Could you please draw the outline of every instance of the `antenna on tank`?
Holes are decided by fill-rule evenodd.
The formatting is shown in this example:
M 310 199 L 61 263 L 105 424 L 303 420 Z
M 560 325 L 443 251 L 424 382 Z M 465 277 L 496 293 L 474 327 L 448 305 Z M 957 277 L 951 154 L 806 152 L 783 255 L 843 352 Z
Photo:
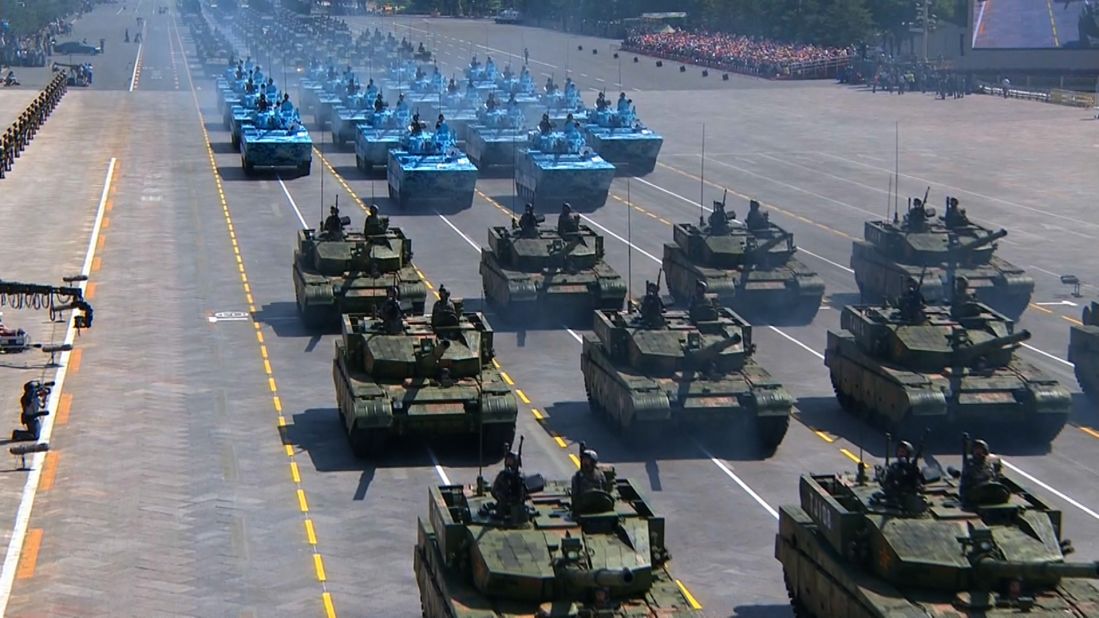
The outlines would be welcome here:
M 899 215 L 899 121 L 897 121 L 895 125 L 895 162 L 894 185 L 894 219 Z
M 631 212 L 633 208 L 630 190 L 630 177 L 627 177 L 627 233 L 628 239 L 627 246 L 628 252 L 627 256 L 628 272 L 627 282 L 628 288 L 628 292 L 627 297 L 632 300 L 632 255 L 633 251 L 632 238 L 632 221 Z
M 701 173 L 700 178 L 700 199 L 699 203 L 700 209 L 700 221 L 704 220 L 704 196 L 705 182 L 704 178 L 705 174 L 705 150 L 706 138 L 705 123 L 702 123 L 702 137 L 701 150 L 700 169 Z

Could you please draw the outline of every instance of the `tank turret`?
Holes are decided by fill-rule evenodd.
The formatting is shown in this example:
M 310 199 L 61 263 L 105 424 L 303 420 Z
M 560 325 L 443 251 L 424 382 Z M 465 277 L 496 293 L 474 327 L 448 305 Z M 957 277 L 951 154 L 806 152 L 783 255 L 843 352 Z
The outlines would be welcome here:
M 543 217 L 532 212 L 524 216 L 523 225 L 514 220 L 511 228 L 500 225 L 489 229 L 488 248 L 483 248 L 480 268 L 486 300 L 510 315 L 532 318 L 542 315 L 579 323 L 589 323 L 594 309 L 621 309 L 627 291 L 624 280 L 605 261 L 604 238 L 568 214 L 556 228 L 539 224 Z
M 388 436 L 415 433 L 442 434 L 482 434 L 483 445 L 487 452 L 500 453 L 513 438 L 517 412 L 516 400 L 494 365 L 493 330 L 481 313 L 463 313 L 461 301 L 440 300 L 430 316 L 401 317 L 399 310 L 383 305 L 380 318 L 356 314 L 343 316 L 342 338 L 336 343 L 333 373 L 340 413 L 353 448 L 358 456 L 372 456 L 382 449 Z M 469 442 L 471 446 L 479 443 L 475 436 Z
M 1053 379 L 1015 354 L 1017 345 L 1031 337 L 1027 330 L 1016 331 L 1012 321 L 979 302 L 967 301 L 958 306 L 925 306 L 914 289 L 896 305 L 848 305 L 841 314 L 841 332 L 830 331 L 825 357 L 837 398 L 844 409 L 904 432 L 920 426 L 968 425 L 980 423 L 1002 423 L 1019 428 L 1037 441 L 1048 442 L 1060 432 L 1071 409 L 1071 394 Z
M 667 275 L 669 290 L 677 300 L 683 302 L 691 298 L 700 282 L 723 303 L 747 314 L 759 314 L 786 320 L 811 321 L 819 308 L 824 292 L 824 281 L 795 257 L 796 249 L 792 234 L 757 213 L 763 223 L 748 225 L 735 219 L 735 214 L 726 211 L 724 201 L 715 201 L 709 220 L 700 220 L 698 224 L 682 223 L 673 225 L 673 242 L 664 244 L 663 269 Z M 753 201 L 753 211 L 759 204 Z
M 585 335 L 580 359 L 591 411 L 604 415 L 622 430 L 657 428 L 670 424 L 703 424 L 722 425 L 756 432 L 765 451 L 773 451 L 785 435 L 793 399 L 753 358 L 752 326 L 733 311 L 716 304 L 716 296 L 710 295 L 695 304 L 691 311 L 664 310 L 651 284 L 638 312 L 596 311 L 592 334 Z
M 351 220 L 340 216 L 336 205 L 334 213 L 316 229 L 305 229 L 298 232 L 292 272 L 298 310 L 304 322 L 312 328 L 335 328 L 339 323 L 339 315 L 346 313 L 374 313 L 385 299 L 389 288 L 396 285 L 402 310 L 410 314 L 423 314 L 427 291 L 412 262 L 412 242 L 399 227 L 389 227 L 387 217 L 370 218 L 363 232 L 345 230 Z
M 492 484 L 493 495 L 510 485 L 517 487 L 518 500 L 504 506 L 492 496 L 481 478 L 475 486 L 446 485 L 430 489 L 427 519 L 419 520 L 414 562 L 424 615 L 463 618 L 500 618 L 516 616 L 599 616 L 609 618 L 657 615 L 678 618 L 701 616 L 700 608 L 681 589 L 669 571 L 670 556 L 664 544 L 666 520 L 655 513 L 633 482 L 615 476 L 613 468 L 600 467 L 600 508 L 579 513 L 568 481 L 544 481 L 540 475 L 523 475 L 516 458 L 515 467 L 501 472 Z
M 1099 579 L 1099 562 L 1066 562 L 1065 555 L 1071 551 L 1071 542 L 1061 538 L 1062 514 L 1009 476 L 998 471 L 999 499 L 974 506 L 963 501 L 957 481 L 926 468 L 904 505 L 883 497 L 885 488 L 861 475 L 803 475 L 800 484 L 800 505 L 781 507 L 775 555 L 782 563 L 795 608 L 812 608 L 810 615 L 905 616 L 994 616 L 1030 613 L 1038 615 L 1089 616 L 1099 604 L 1099 590 L 1089 580 Z
M 864 226 L 864 239 L 854 241 L 851 263 L 864 302 L 874 302 L 901 295 L 910 280 L 926 277 L 921 291 L 929 302 L 949 300 L 951 280 L 956 277 L 964 276 L 980 300 L 1016 319 L 1029 303 L 1035 282 L 1021 269 L 996 256 L 997 241 L 1008 235 L 1005 229 L 993 230 L 971 222 L 954 197 L 947 200 L 946 213 L 940 218 L 919 199 L 914 200 L 903 220 L 867 221 Z

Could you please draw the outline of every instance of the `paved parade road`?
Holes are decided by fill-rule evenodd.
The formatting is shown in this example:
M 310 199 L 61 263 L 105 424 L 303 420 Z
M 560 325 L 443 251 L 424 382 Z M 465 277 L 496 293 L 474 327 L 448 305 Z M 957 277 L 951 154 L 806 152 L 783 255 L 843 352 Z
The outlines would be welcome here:
M 1061 48 L 1079 39 L 1078 20 L 1081 2 L 1074 0 L 1067 3 L 1063 0 L 986 0 L 974 4 L 974 22 L 973 49 L 992 48 L 1022 49 L 1045 48 Z
M 331 376 L 334 335 L 310 335 L 298 321 L 290 275 L 294 236 L 303 225 L 316 226 L 335 195 L 356 228 L 372 200 L 414 240 L 415 263 L 435 290 L 442 284 L 480 309 L 479 251 L 491 225 L 505 225 L 515 204 L 509 179 L 481 179 L 471 209 L 402 212 L 386 198 L 386 180 L 366 178 L 355 169 L 353 152 L 336 150 L 318 130 L 311 176 L 245 175 L 217 112 L 214 85 L 195 62 L 190 34 L 175 14 L 156 14 L 164 0 L 99 7 L 76 24 L 77 35 L 121 41 L 121 30 L 143 15 L 148 23 L 142 49 L 117 43 L 96 60 L 96 86 L 70 91 L 7 179 L 0 180 L 0 259 L 5 279 L 53 282 L 88 265 L 97 322 L 62 359 L 65 381 L 50 423 L 52 452 L 33 460 L 37 471 L 0 473 L 0 520 L 8 550 L 0 592 L 10 615 L 415 616 L 421 611 L 411 563 L 416 517 L 425 515 L 430 484 L 475 481 L 478 461 L 468 450 L 412 441 L 373 464 L 353 458 L 338 423 Z M 698 219 L 700 192 L 707 205 L 728 189 L 730 208 L 743 216 L 749 196 L 763 201 L 773 220 L 794 232 L 804 261 L 827 282 L 826 304 L 811 325 L 755 327 L 759 361 L 797 397 L 799 414 L 775 455 L 765 458 L 746 436 L 674 434 L 660 444 L 627 441 L 589 415 L 579 368 L 580 330 L 498 328 L 495 351 L 521 399 L 519 433 L 526 436 L 525 469 L 558 478 L 572 473 L 569 455 L 584 440 L 622 475 L 637 480 L 666 518 L 673 572 L 712 616 L 790 617 L 779 564 L 773 557 L 777 506 L 796 501 L 798 474 L 853 469 L 853 458 L 881 461 L 884 438 L 837 407 L 821 356 L 828 330 L 838 328 L 839 308 L 859 298 L 847 263 L 865 220 L 885 216 L 899 122 L 900 199 L 930 191 L 932 206 L 956 195 L 973 219 L 1010 231 L 999 250 L 1038 281 L 1033 304 L 1020 322 L 1034 334 L 1022 354 L 1075 392 L 1076 416 L 1048 451 L 991 444 L 1065 513 L 1065 529 L 1083 559 L 1099 557 L 1099 475 L 1093 465 L 1099 415 L 1081 396 L 1065 357 L 1069 328 L 1084 300 L 1070 297 L 1057 276 L 1076 273 L 1094 298 L 1099 271 L 1096 260 L 1099 139 L 1086 111 L 993 97 L 938 101 L 931 96 L 877 94 L 824 82 L 772 82 L 735 75 L 729 81 L 626 54 L 615 60 L 612 41 L 469 20 L 349 18 L 353 30 L 379 26 L 433 47 L 446 74 L 459 72 L 473 52 L 503 62 L 529 48 L 536 79 L 573 77 L 591 104 L 599 88 L 628 91 L 646 124 L 666 137 L 659 165 L 648 177 L 615 180 L 608 203 L 584 217 L 605 235 L 609 261 L 639 292 L 656 274 L 673 223 Z M 55 373 L 41 351 L 0 359 L 0 402 L 13 420 L 22 381 Z M 5 318 L 45 342 L 63 340 L 66 326 L 39 313 L 6 311 Z

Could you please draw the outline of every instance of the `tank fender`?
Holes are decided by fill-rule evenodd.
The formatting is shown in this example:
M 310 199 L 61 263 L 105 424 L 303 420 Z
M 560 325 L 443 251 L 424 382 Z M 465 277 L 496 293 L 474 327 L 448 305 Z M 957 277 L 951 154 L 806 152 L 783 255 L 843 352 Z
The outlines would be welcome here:
M 747 397 L 751 398 L 750 405 L 754 410 L 757 417 L 774 417 L 789 416 L 794 402 L 793 398 L 782 387 L 766 388 L 755 387 Z

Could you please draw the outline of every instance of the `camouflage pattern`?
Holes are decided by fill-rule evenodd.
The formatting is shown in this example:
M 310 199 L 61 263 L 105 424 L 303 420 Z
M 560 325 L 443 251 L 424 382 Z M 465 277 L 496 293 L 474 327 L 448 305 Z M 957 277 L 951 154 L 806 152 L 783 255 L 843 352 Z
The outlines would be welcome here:
M 383 112 L 374 114 L 368 123 L 357 125 L 355 137 L 356 165 L 360 171 L 368 172 L 377 166 L 387 165 L 390 150 L 399 148 L 402 136 L 407 133 L 411 118 L 411 112 L 407 107 L 399 109 L 387 109 Z
M 1081 323 L 1071 327 L 1068 360 L 1074 364 L 1075 372 L 1079 384 L 1084 392 L 1094 399 L 1099 400 L 1099 303 L 1093 301 L 1083 309 Z
M 1080 617 L 1099 615 L 1099 592 L 1091 581 L 1099 577 L 1099 562 L 1065 562 L 1062 541 L 1062 513 L 1005 474 L 990 485 L 989 498 L 975 504 L 963 500 L 957 481 L 940 478 L 938 471 L 925 472 L 923 488 L 910 495 L 893 498 L 880 482 L 885 472 L 880 467 L 875 480 L 844 475 L 803 475 L 799 483 L 800 504 L 781 506 L 775 554 L 783 569 L 795 616 L 861 618 L 931 617 L 944 618 L 1017 616 Z
M 785 436 L 794 399 L 753 359 L 752 326 L 734 312 L 717 304 L 714 295 L 708 295 L 688 311 L 660 309 L 661 325 L 647 323 L 642 313 L 601 310 L 595 312 L 593 333 L 584 335 L 580 362 L 591 409 L 623 430 L 663 430 L 669 424 L 691 424 L 712 427 L 719 431 L 729 430 L 754 432 L 765 451 L 772 452 Z
M 478 170 L 457 147 L 452 133 L 432 133 L 426 131 L 419 135 L 405 135 L 400 148 L 390 151 L 387 173 L 389 196 L 397 201 L 401 207 L 437 204 L 448 208 L 459 207 L 464 208 L 472 205 Z
M 521 110 L 517 108 L 513 110 L 498 109 L 492 112 L 482 109 L 478 116 L 478 123 L 469 127 L 466 148 L 467 154 L 475 166 L 483 172 L 490 167 L 502 170 L 513 170 L 521 146 L 527 144 L 527 132 L 523 127 L 525 118 Z
M 442 76 L 436 67 L 431 74 L 424 75 L 421 79 L 414 80 L 408 87 L 405 95 L 410 107 L 415 110 L 424 118 L 435 118 L 441 107 L 441 96 L 445 89 Z
M 556 123 L 563 122 L 570 113 L 578 123 L 586 123 L 589 119 L 589 110 L 584 104 L 579 90 L 571 79 L 567 79 L 564 89 L 558 89 L 553 92 L 543 92 L 541 100 L 545 113 L 549 114 L 551 120 Z M 532 124 L 537 123 L 540 118 L 540 113 L 537 118 L 529 119 Z
M 603 237 L 582 224 L 575 233 L 568 233 L 563 237 L 555 227 L 539 226 L 536 235 L 528 236 L 516 227 L 510 228 L 499 226 L 490 228 L 488 234 L 489 248 L 482 248 L 480 267 L 485 299 L 500 310 L 523 319 L 533 318 L 539 314 L 569 321 L 591 322 L 594 309 L 621 310 L 627 291 L 625 280 L 604 261 Z
M 482 108 L 482 97 L 475 91 L 468 91 L 442 95 L 439 111 L 444 117 L 459 141 L 468 141 L 470 137 L 469 127 L 478 122 L 479 112 Z
M 846 411 L 906 434 L 914 434 L 925 427 L 940 429 L 950 426 L 958 427 L 1007 426 L 1039 444 L 1047 444 L 1059 433 L 1072 409 L 1071 396 L 1057 381 L 1015 354 L 1019 344 L 1031 337 L 1027 330 L 1016 331 L 1014 322 L 976 301 L 957 302 L 952 306 L 923 306 L 913 300 L 894 306 L 866 305 L 845 307 L 841 314 L 841 332 L 829 331 L 825 359 L 838 401 Z
M 298 313 L 310 328 L 338 328 L 341 313 L 375 314 L 385 300 L 388 287 L 397 286 L 400 305 L 406 315 L 422 315 L 425 307 L 426 289 L 412 262 L 412 244 L 399 227 L 389 227 L 387 217 L 380 217 L 377 228 L 366 233 L 345 232 L 339 240 L 329 239 L 326 234 L 317 234 L 315 229 L 299 230 L 293 265 L 293 277 Z
M 587 209 L 601 207 L 606 201 L 615 173 L 615 167 L 587 147 L 579 131 L 542 133 L 536 130 L 529 132 L 527 148 L 521 150 L 516 165 L 516 182 L 519 195 L 523 201 L 534 203 L 539 208 L 556 206 L 565 201 L 572 203 L 575 207 Z
M 293 167 L 303 174 L 310 174 L 313 144 L 308 132 L 297 120 L 296 112 L 289 117 L 273 112 L 265 114 L 257 114 L 253 125 L 244 125 L 241 140 L 241 150 L 242 166 L 247 174 L 256 167 Z
M 427 522 L 420 518 L 414 563 L 424 616 L 456 618 L 581 618 L 697 617 L 702 615 L 669 572 L 671 556 L 665 545 L 665 519 L 657 516 L 634 482 L 616 477 L 613 468 L 602 466 L 610 492 L 596 492 L 597 498 L 585 498 L 589 508 L 579 513 L 568 481 L 526 480 L 528 496 L 506 516 L 496 515 L 502 509 L 484 489 L 451 485 L 430 488 Z
M 677 300 L 685 301 L 692 297 L 700 281 L 706 284 L 708 292 L 716 294 L 723 304 L 745 312 L 764 313 L 780 318 L 808 322 L 816 315 L 824 295 L 824 280 L 794 256 L 797 250 L 792 233 L 769 221 L 766 226 L 750 230 L 741 221 L 729 220 L 724 226 L 684 223 L 673 225 L 673 243 L 665 243 L 662 264 L 670 292 Z
M 358 314 L 342 315 L 342 337 L 336 343 L 333 373 L 340 416 L 353 450 L 360 457 L 374 456 L 384 449 L 386 440 L 391 437 L 412 434 L 462 434 L 469 436 L 467 444 L 476 450 L 481 432 L 485 452 L 498 454 L 513 440 L 517 415 L 517 403 L 515 397 L 492 363 L 494 356 L 492 328 L 481 313 L 462 313 L 460 301 L 455 303 L 458 317 L 452 326 L 433 328 L 429 317 L 410 317 L 403 319 L 399 333 L 391 334 L 381 320 Z
M 922 291 L 929 303 L 949 299 L 952 278 L 965 276 L 971 288 L 982 301 L 1013 318 L 1019 317 L 1028 305 L 1034 289 L 1034 280 L 1021 269 L 994 255 L 997 245 L 995 241 L 1007 234 L 1003 229 L 997 232 L 965 220 L 949 225 L 946 217 L 936 218 L 933 208 L 911 208 L 902 220 L 865 222 L 864 240 L 854 240 L 851 265 L 864 302 L 874 302 L 899 296 L 909 281 L 923 279 Z
M 587 141 L 595 151 L 618 168 L 620 172 L 641 175 L 651 173 L 655 168 L 658 155 L 663 143 L 663 137 L 646 127 L 637 119 L 635 110 L 631 108 L 619 111 L 613 110 L 594 111 L 590 115 L 584 130 Z

